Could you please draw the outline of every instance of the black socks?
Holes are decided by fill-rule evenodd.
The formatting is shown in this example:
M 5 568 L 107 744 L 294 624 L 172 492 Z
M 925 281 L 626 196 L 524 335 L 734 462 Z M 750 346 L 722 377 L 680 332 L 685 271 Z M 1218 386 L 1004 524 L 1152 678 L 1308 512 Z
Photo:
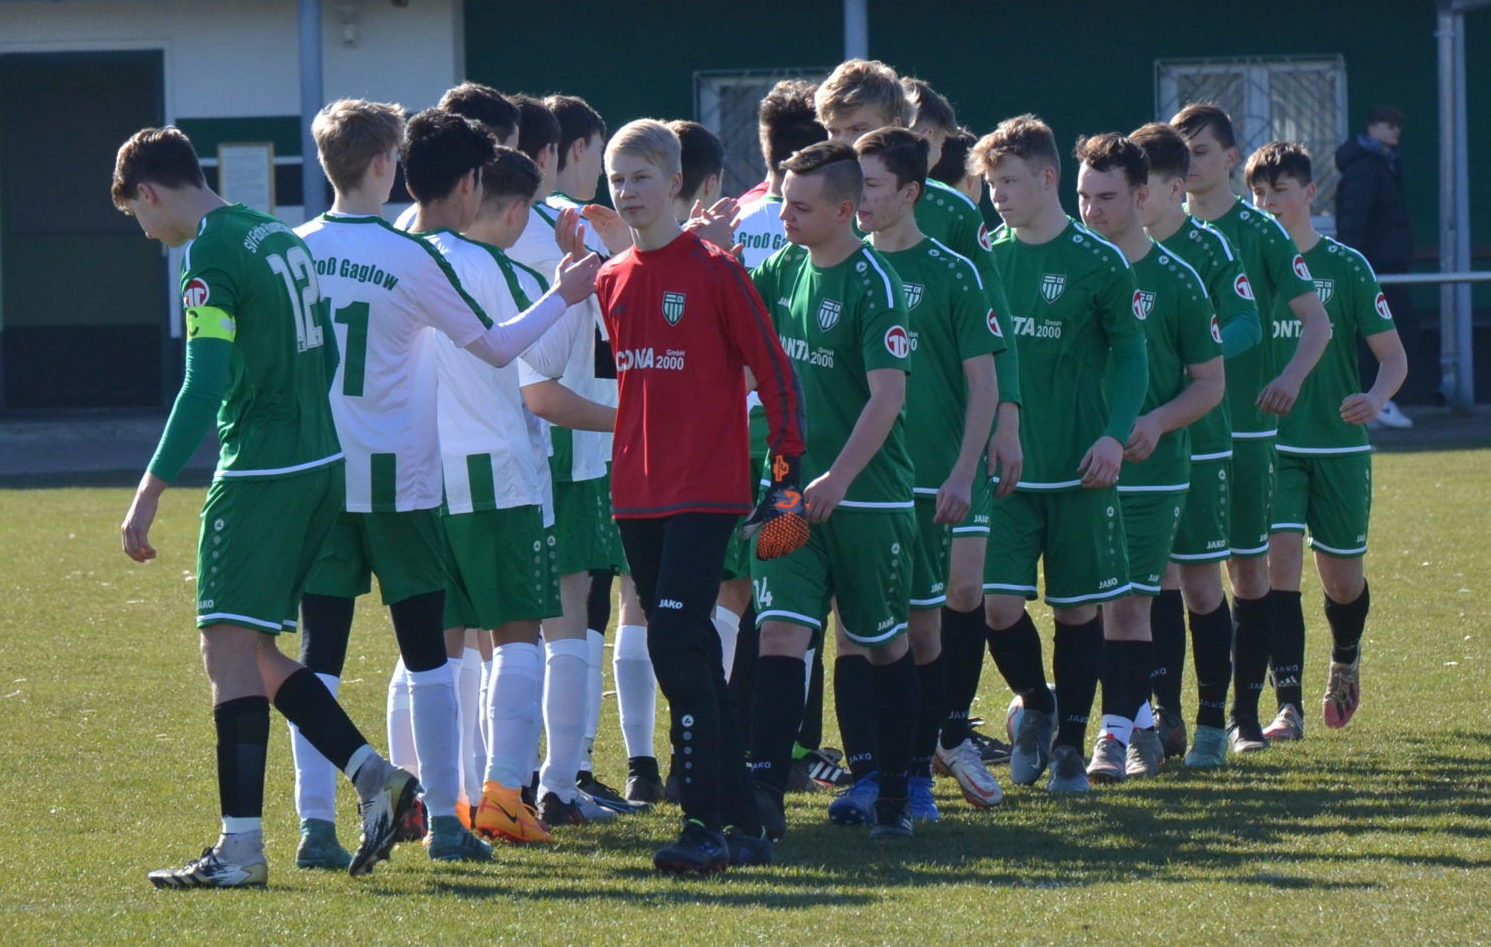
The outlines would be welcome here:
M 1152 637 L 1153 666 L 1150 686 L 1157 707 L 1172 712 L 1180 711 L 1186 647 L 1183 600 L 1179 590 L 1161 590 L 1151 604 L 1150 620 Z
M 1216 609 L 1208 613 L 1189 612 L 1194 667 L 1198 684 L 1197 689 L 1198 704 L 1195 720 L 1197 725 L 1224 729 L 1226 703 L 1232 672 L 1231 653 L 1233 630 L 1232 617 L 1225 595 Z
M 1258 718 L 1259 698 L 1263 689 L 1269 661 L 1274 613 L 1272 593 L 1257 599 L 1246 599 L 1238 597 L 1234 599 L 1233 678 L 1234 691 L 1232 712 L 1234 717 Z
M 957 746 L 969 737 L 968 719 L 972 702 L 976 695 L 981 675 L 984 647 L 990 636 L 981 607 L 970 612 L 960 612 L 944 606 L 942 612 L 942 651 L 945 669 L 945 696 L 947 711 L 941 730 L 941 746 L 950 749 Z
M 213 709 L 217 741 L 217 766 L 221 813 L 224 817 L 257 818 L 262 817 L 265 768 L 269 730 L 269 700 L 262 695 L 233 699 L 217 705 Z M 312 674 L 311 679 L 321 685 Z
M 1338 663 L 1348 664 L 1356 660 L 1359 654 L 1359 644 L 1370 608 L 1370 590 L 1364 579 L 1362 592 L 1353 602 L 1343 604 L 1335 602 L 1327 596 L 1323 597 L 1325 614 L 1330 627 L 1333 641 L 1332 660 Z
M 1300 591 L 1273 590 L 1272 594 L 1275 608 L 1270 657 L 1271 673 L 1279 709 L 1289 704 L 1302 711 L 1302 697 L 1301 680 L 1305 646 L 1305 626 Z
M 1074 625 L 1057 622 L 1053 658 L 1053 668 L 1056 690 L 1056 702 L 1060 715 L 1054 745 L 1070 745 L 1082 750 L 1086 741 L 1086 728 L 1098 685 L 1103 652 L 1101 617 L 1096 617 L 1087 623 Z

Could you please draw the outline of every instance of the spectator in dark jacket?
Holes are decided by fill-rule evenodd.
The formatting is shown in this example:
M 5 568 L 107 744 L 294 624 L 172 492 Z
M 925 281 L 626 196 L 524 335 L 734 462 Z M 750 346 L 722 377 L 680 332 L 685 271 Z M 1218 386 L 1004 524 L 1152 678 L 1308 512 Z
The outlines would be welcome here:
M 1405 115 L 1395 107 L 1383 104 L 1368 112 L 1365 132 L 1337 148 L 1334 159 L 1341 175 L 1336 192 L 1336 237 L 1343 243 L 1361 251 L 1378 274 L 1404 273 L 1410 269 L 1414 252 L 1411 224 L 1403 192 L 1402 173 L 1399 161 L 1399 142 Z M 1411 298 L 1405 286 L 1393 285 L 1383 287 L 1411 362 L 1417 346 L 1417 324 Z M 1389 427 L 1412 427 L 1412 422 L 1390 401 L 1380 415 L 1380 422 Z

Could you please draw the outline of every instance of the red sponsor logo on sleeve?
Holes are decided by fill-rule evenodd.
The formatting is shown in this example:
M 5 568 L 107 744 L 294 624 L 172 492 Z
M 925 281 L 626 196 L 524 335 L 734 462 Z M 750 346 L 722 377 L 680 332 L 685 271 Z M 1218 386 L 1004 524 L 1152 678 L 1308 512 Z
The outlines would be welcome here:
M 902 326 L 896 325 L 888 329 L 884 337 L 884 343 L 888 352 L 896 358 L 904 358 L 909 355 L 911 347 L 910 339 L 907 332 Z
M 1222 336 L 1218 318 L 1214 315 L 1210 318 L 1210 335 L 1217 344 L 1222 344 Z
M 992 240 L 986 225 L 981 224 L 978 233 L 977 238 L 980 245 L 985 251 L 992 251 Z
M 1374 305 L 1376 311 L 1380 317 L 1386 320 L 1392 320 L 1393 318 L 1387 298 L 1383 292 L 1379 292 L 1375 298 Z
M 1245 274 L 1239 274 L 1234 282 L 1234 289 L 1237 295 L 1241 298 L 1252 301 L 1254 297 L 1249 280 Z
M 206 305 L 209 299 L 210 291 L 207 283 L 200 278 L 192 278 L 183 289 L 183 307 L 189 309 Z
M 1293 269 L 1296 275 L 1303 280 L 1312 281 L 1310 272 L 1302 255 L 1296 254 L 1293 260 Z
M 996 337 L 1003 338 L 1003 334 L 998 319 L 994 310 L 990 309 L 986 315 L 986 324 L 990 332 Z

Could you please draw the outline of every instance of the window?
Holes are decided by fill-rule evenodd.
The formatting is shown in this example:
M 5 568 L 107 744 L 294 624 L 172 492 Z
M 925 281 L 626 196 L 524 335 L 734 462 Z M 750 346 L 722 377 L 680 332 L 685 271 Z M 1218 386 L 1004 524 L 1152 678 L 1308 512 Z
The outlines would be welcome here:
M 1334 151 L 1348 136 L 1345 62 L 1341 56 L 1165 60 L 1155 61 L 1156 118 L 1166 122 L 1188 102 L 1213 101 L 1231 115 L 1240 155 L 1234 187 L 1243 190 L 1241 175 L 1248 154 L 1270 140 L 1290 140 L 1302 143 L 1311 153 L 1318 192 L 1312 209 L 1318 230 L 1334 233 L 1334 194 L 1339 175 L 1333 160 Z
M 777 81 L 803 77 L 821 80 L 830 70 L 821 68 L 756 70 L 724 72 L 695 72 L 694 79 L 697 121 L 715 133 L 721 140 L 724 150 L 723 194 L 736 196 L 756 185 L 766 176 L 760 149 L 757 115 L 759 102 Z

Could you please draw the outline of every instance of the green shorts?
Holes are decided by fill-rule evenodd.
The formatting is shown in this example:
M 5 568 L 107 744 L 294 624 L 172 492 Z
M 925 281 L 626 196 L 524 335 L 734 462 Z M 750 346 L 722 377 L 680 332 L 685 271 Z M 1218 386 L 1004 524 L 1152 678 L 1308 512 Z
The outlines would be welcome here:
M 955 539 L 970 535 L 989 536 L 990 513 L 993 503 L 993 485 L 985 476 L 975 476 L 972 491 L 970 511 L 963 521 L 951 529 Z
M 445 601 L 444 627 L 494 629 L 513 621 L 540 620 L 561 615 L 556 538 L 542 526 L 542 507 L 535 505 L 445 516 L 444 524 L 452 575 Z
M 1179 526 L 1170 556 L 1171 560 L 1183 564 L 1226 561 L 1231 555 L 1229 538 L 1231 458 L 1218 458 L 1210 460 L 1192 462 L 1189 488 L 1186 492 Z
M 559 575 L 566 575 L 615 568 L 619 558 L 624 564 L 624 556 L 620 554 L 620 542 L 612 515 L 609 478 L 601 477 L 583 481 L 553 483 L 555 528 L 557 540 Z
M 949 567 L 952 531 L 949 525 L 935 523 L 936 497 L 918 495 L 915 499 L 915 509 L 917 534 L 913 545 L 911 579 L 909 594 L 910 608 L 921 610 L 940 608 L 945 603 Z
M 1322 455 L 1281 452 L 1278 467 L 1278 491 L 1274 508 L 1273 532 L 1308 532 L 1311 546 L 1316 551 L 1343 558 L 1362 557 L 1366 552 L 1372 493 L 1372 464 L 1370 451 Z
M 371 576 L 377 574 L 383 605 L 396 603 L 418 595 L 445 590 L 449 583 L 449 567 L 439 509 L 384 513 L 341 513 L 327 538 L 304 589 L 308 593 L 352 599 L 371 591 Z
M 202 509 L 197 562 L 197 628 L 223 623 L 247 627 L 271 634 L 296 627 L 299 602 L 306 582 L 345 503 L 345 475 L 341 461 L 288 477 L 273 479 L 215 479 L 210 486 Z
M 807 544 L 787 556 L 766 560 L 752 558 L 751 567 L 758 625 L 771 620 L 801 625 L 820 633 L 833 600 L 837 599 L 847 638 L 865 647 L 882 646 L 906 631 L 916 532 L 915 512 L 909 508 L 880 513 L 840 509 L 834 512 L 827 522 L 813 526 Z
M 722 579 L 726 581 L 750 578 L 752 553 L 751 540 L 739 537 L 739 525 L 745 521 L 743 516 L 737 523 L 736 529 L 732 533 L 726 547 Z
M 1185 503 L 1185 492 L 1120 491 L 1119 496 L 1129 564 L 1129 578 L 1132 594 L 1158 595 L 1161 589 L 1160 582 L 1168 566 L 1170 555 Z
M 1277 481 L 1277 457 L 1274 437 L 1235 438 L 1231 472 L 1231 505 L 1229 515 L 1229 545 L 1231 558 L 1245 558 L 1266 556 L 1268 551 L 1268 536 L 1274 520 L 1272 511 Z
M 991 540 L 986 555 L 983 586 L 986 594 L 1020 595 L 1032 600 L 1037 597 L 1037 565 L 1044 563 L 1046 603 L 1058 607 L 1104 602 L 1130 593 L 1124 528 L 1116 488 L 1097 490 L 1076 489 L 1053 492 L 1019 490 L 994 502 L 991 517 Z

